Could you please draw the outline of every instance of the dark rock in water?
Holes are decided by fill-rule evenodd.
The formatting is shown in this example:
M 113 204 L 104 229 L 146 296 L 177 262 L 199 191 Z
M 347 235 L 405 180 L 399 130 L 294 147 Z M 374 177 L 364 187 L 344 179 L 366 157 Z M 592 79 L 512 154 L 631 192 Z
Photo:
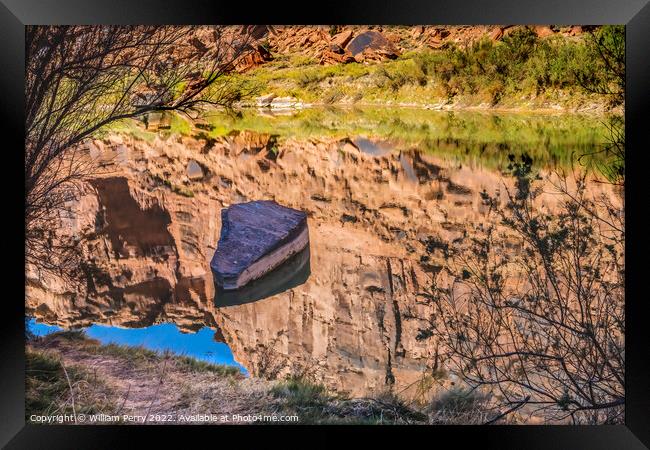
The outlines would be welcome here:
M 269 272 L 306 247 L 309 241 L 307 222 L 307 216 L 304 212 L 282 206 L 272 201 L 254 201 L 234 205 L 222 210 L 222 229 L 217 248 L 211 262 L 211 266 L 217 285 L 225 289 L 237 289 Z
M 232 290 L 224 290 L 221 286 L 216 285 L 214 298 L 215 306 L 220 307 L 224 307 L 240 305 L 264 299 L 294 288 L 306 282 L 310 275 L 310 250 L 308 245 L 304 249 L 289 258 L 282 264 L 278 267 L 260 278 L 249 283 L 240 289 Z

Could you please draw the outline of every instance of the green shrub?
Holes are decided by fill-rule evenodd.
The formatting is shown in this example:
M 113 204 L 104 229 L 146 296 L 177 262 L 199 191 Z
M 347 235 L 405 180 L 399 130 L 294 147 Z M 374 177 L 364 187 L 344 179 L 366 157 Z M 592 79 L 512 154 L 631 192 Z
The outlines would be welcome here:
M 290 66 L 297 67 L 307 66 L 312 65 L 317 63 L 317 61 L 313 58 L 308 56 L 300 55 L 295 55 L 290 58 Z
M 406 61 L 399 61 L 391 65 L 380 66 L 375 73 L 375 84 L 381 88 L 387 88 L 394 92 L 406 85 L 413 85 L 426 86 L 428 81 L 428 77 L 422 69 L 422 65 L 412 60 Z
M 303 70 L 298 74 L 297 79 L 298 85 L 303 88 L 309 86 L 316 84 L 331 76 L 332 75 L 331 71 L 327 70 L 318 70 L 318 67 Z
M 179 356 L 177 355 L 173 357 L 177 365 L 190 372 L 210 372 L 221 376 L 232 377 L 240 376 L 242 374 L 237 367 L 211 363 L 187 356 Z
M 593 40 L 589 38 L 572 40 L 557 36 L 541 39 L 527 26 L 513 31 L 500 42 L 494 42 L 486 38 L 480 40 L 464 48 L 452 45 L 442 50 L 417 53 L 412 56 L 413 64 L 423 76 L 430 77 L 442 88 L 445 95 L 450 99 L 458 95 L 476 95 L 484 92 L 493 105 L 507 97 L 519 96 L 523 93 L 539 95 L 550 89 L 563 89 L 585 85 L 599 86 L 615 84 L 615 79 L 596 53 L 594 41 L 619 50 L 621 40 L 611 28 L 603 27 Z M 419 79 L 405 73 L 395 74 L 386 70 L 380 73 L 394 83 L 380 83 L 381 87 L 398 88 L 406 82 Z
M 64 330 L 62 331 L 58 331 L 49 335 L 52 338 L 60 338 L 72 341 L 83 341 L 89 338 L 84 330 Z
M 486 37 L 465 46 L 448 42 L 442 49 L 420 49 L 406 52 L 396 59 L 380 62 L 321 65 L 312 57 L 301 55 L 278 56 L 276 60 L 263 65 L 239 77 L 251 86 L 258 86 L 257 91 L 272 92 L 279 96 L 290 95 L 310 103 L 338 103 L 344 98 L 331 89 L 342 89 L 348 99 L 363 99 L 369 102 L 391 102 L 427 103 L 445 100 L 467 105 L 488 103 L 510 107 L 526 102 L 526 107 L 535 107 L 527 103 L 532 100 L 539 106 L 552 102 L 572 107 L 604 98 L 592 97 L 591 93 L 611 95 L 613 107 L 622 102 L 620 73 L 624 71 L 624 29 L 620 27 L 596 27 L 593 37 L 589 34 L 573 37 L 558 35 L 541 38 L 530 27 L 516 27 L 500 41 L 493 41 Z M 599 54 L 599 47 L 612 55 L 606 64 Z M 175 124 L 179 132 L 183 132 L 183 124 Z
M 334 87 L 325 92 L 322 99 L 323 103 L 328 104 L 332 104 L 342 99 L 345 95 L 342 89 L 338 87 Z

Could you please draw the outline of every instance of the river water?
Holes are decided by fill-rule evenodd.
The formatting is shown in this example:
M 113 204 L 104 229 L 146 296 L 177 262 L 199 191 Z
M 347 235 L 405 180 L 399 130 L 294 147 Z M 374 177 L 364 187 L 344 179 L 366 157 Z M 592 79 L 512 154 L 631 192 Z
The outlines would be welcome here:
M 28 272 L 26 308 L 36 327 L 43 333 L 55 329 L 85 328 L 99 340 L 175 350 L 214 362 L 241 365 L 250 374 L 273 378 L 293 373 L 312 373 L 329 386 L 358 396 L 392 387 L 407 390 L 439 363 L 437 345 L 421 336 L 432 314 L 432 285 L 446 276 L 447 248 L 472 237 L 478 227 L 492 220 L 481 200 L 482 191 L 501 197 L 512 182 L 505 171 L 510 155 L 530 154 L 542 178 L 559 170 L 571 174 L 573 157 L 601 150 L 607 138 L 602 116 L 463 113 L 405 109 L 357 109 L 290 111 L 246 111 L 237 116 L 213 112 L 189 122 L 177 116 L 150 116 L 145 124 L 133 121 L 115 128 L 83 147 L 100 169 L 76 204 L 74 216 L 61 218 L 60 234 L 84 236 L 82 250 L 91 268 L 84 288 L 71 288 L 56 280 L 39 281 Z M 209 264 L 221 231 L 220 211 L 235 202 L 267 199 L 308 212 L 310 247 L 264 279 L 241 291 L 225 293 L 215 289 Z M 613 195 L 604 184 L 590 183 L 588 189 L 595 194 Z M 551 211 L 558 206 L 552 194 L 540 205 Z

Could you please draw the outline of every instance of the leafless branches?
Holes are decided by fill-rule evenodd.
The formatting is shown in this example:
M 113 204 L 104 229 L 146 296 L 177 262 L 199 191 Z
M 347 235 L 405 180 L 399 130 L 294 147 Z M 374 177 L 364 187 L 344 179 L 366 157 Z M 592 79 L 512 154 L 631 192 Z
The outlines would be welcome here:
M 136 117 L 152 111 L 176 110 L 189 114 L 205 103 L 229 108 L 241 98 L 244 87 L 231 76 L 238 59 L 251 51 L 251 36 L 231 27 L 86 26 L 28 26 L 26 30 L 25 215 L 27 264 L 46 272 L 64 273 L 77 264 L 73 255 L 79 243 L 73 239 L 55 244 L 52 232 L 53 224 L 69 211 L 71 203 L 78 195 L 81 181 L 95 169 L 80 153 L 80 144 L 103 127 L 118 120 Z
M 541 191 L 534 185 L 529 163 L 514 163 L 517 180 L 516 192 L 508 192 L 508 204 L 501 208 L 493 197 L 483 196 L 509 231 L 505 234 L 490 226 L 466 248 L 458 251 L 454 257 L 456 279 L 448 289 L 440 289 L 437 319 L 432 321 L 436 336 L 446 345 L 449 364 L 469 385 L 490 388 L 497 402 L 514 410 L 525 400 L 527 413 L 541 415 L 548 420 L 571 420 L 575 423 L 606 423 L 623 421 L 624 393 L 624 235 L 623 210 L 610 203 L 604 208 L 601 199 L 588 198 L 583 175 L 572 190 L 565 184 L 558 185 L 563 204 L 558 214 L 543 212 L 535 202 Z M 522 248 L 514 254 L 505 247 L 508 240 L 518 242 Z

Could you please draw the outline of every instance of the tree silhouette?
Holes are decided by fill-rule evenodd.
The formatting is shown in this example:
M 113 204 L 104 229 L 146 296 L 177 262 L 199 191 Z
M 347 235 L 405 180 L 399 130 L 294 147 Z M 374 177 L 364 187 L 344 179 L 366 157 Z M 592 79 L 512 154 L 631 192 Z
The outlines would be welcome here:
M 499 219 L 505 230 L 488 225 L 466 248 L 458 249 L 452 258 L 453 280 L 450 286 L 438 288 L 437 312 L 431 319 L 431 331 L 445 346 L 448 365 L 473 387 L 481 387 L 490 391 L 496 403 L 507 409 L 524 406 L 529 415 L 539 414 L 548 420 L 572 420 L 576 423 L 619 423 L 623 421 L 624 391 L 624 221 L 623 207 L 604 197 L 590 198 L 586 193 L 584 174 L 571 187 L 563 176 L 558 176 L 557 192 L 564 201 L 560 211 L 554 214 L 541 211 L 537 202 L 541 191 L 532 170 L 532 160 L 524 157 L 521 162 L 512 161 L 511 168 L 515 176 L 515 192 L 507 191 L 506 205 L 500 205 L 498 199 L 483 193 L 484 202 Z M 508 251 L 504 234 L 520 246 L 517 252 Z
M 26 238 L 26 262 L 33 267 L 62 274 L 77 267 L 80 262 L 75 258 L 78 245 L 74 238 L 54 240 L 53 224 L 67 209 L 78 193 L 83 179 L 94 170 L 93 164 L 80 155 L 80 144 L 103 127 L 118 120 L 137 117 L 153 111 L 181 111 L 188 114 L 205 103 L 230 108 L 247 90 L 230 76 L 238 60 L 252 50 L 250 33 L 233 27 L 125 26 L 27 26 L 26 31 L 25 214 Z

